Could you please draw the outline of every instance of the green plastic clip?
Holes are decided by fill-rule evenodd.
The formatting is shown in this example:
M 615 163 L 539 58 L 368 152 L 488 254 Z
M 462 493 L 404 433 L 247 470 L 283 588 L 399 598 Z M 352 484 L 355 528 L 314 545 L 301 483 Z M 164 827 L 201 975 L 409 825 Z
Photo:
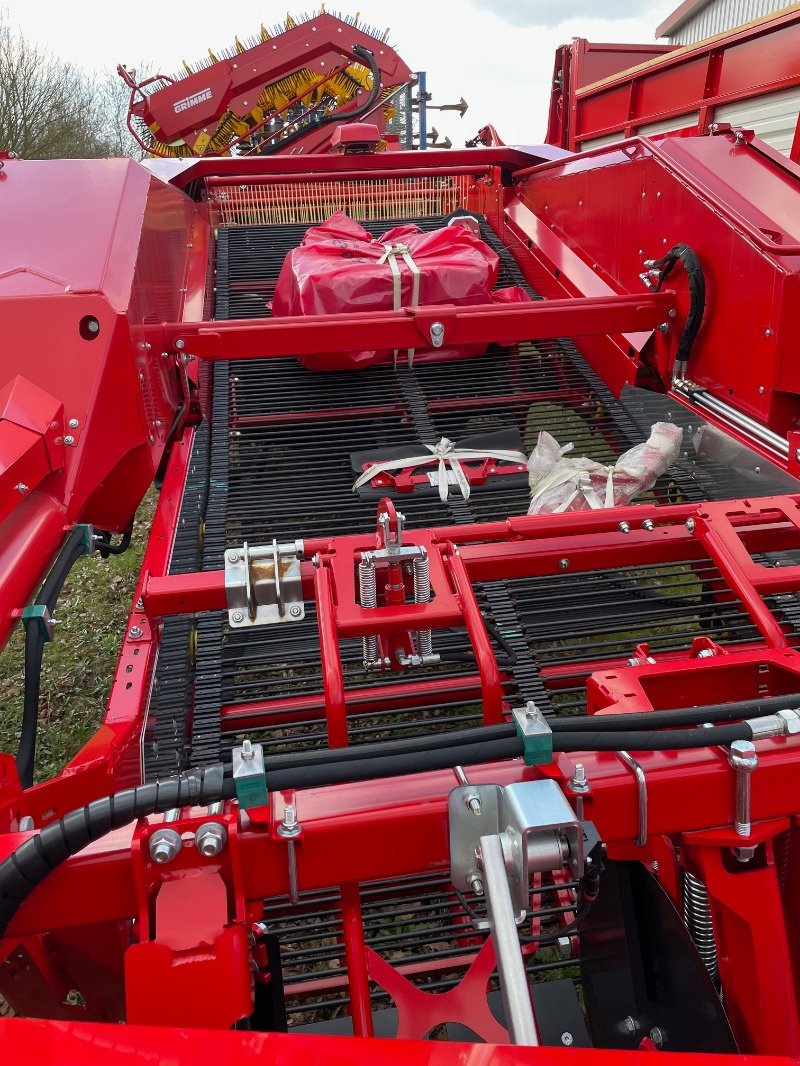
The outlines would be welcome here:
M 524 761 L 527 766 L 539 765 L 553 763 L 553 737 L 551 728 L 533 701 L 529 701 L 524 709 L 514 709 L 512 713 L 517 733 L 523 741 L 523 751 Z
M 91 555 L 95 547 L 94 538 L 94 530 L 92 525 L 88 524 L 80 524 L 74 527 L 82 531 L 82 546 L 84 555 Z
M 21 616 L 24 623 L 26 623 L 32 619 L 36 620 L 38 626 L 41 634 L 45 641 L 52 641 L 54 633 L 54 624 L 46 604 L 34 604 L 26 606 L 23 610 Z
M 266 805 L 268 801 L 268 791 L 266 783 L 265 764 L 262 745 L 258 744 L 253 745 L 249 739 L 245 739 L 242 745 L 233 749 L 232 767 L 237 799 L 240 807 L 245 810 Z

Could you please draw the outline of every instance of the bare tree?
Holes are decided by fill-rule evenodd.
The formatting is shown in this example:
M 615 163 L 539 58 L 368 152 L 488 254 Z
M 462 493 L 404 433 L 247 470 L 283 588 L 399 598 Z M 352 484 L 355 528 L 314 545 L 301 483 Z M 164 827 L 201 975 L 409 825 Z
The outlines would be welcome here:
M 95 78 L 76 66 L 56 57 L 46 49 L 30 41 L 12 27 L 0 9 L 0 150 L 13 151 L 23 158 L 88 158 L 112 155 L 141 155 L 125 126 L 128 92 L 117 77 L 110 74 Z
M 113 156 L 129 156 L 139 161 L 147 155 L 132 135 L 127 124 L 128 107 L 130 99 L 130 90 L 115 70 L 106 69 L 95 81 L 95 102 L 97 114 L 97 127 L 106 149 L 106 154 Z M 148 76 L 147 64 L 141 62 L 137 67 L 142 79 Z

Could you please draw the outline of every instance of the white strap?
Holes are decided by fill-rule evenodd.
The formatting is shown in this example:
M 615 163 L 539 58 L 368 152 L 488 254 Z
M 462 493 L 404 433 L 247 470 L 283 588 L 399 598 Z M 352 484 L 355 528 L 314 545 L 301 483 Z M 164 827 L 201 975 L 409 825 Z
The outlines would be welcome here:
M 393 309 L 397 311 L 402 309 L 402 277 L 398 257 L 402 258 L 412 275 L 412 282 L 411 307 L 417 307 L 419 302 L 420 280 L 420 271 L 413 259 L 407 246 L 402 244 L 393 245 L 384 244 L 384 253 L 378 261 L 379 266 L 388 261 L 392 275 L 393 297 Z M 415 348 L 407 349 L 407 355 L 409 368 L 413 368 L 413 363 Z M 395 369 L 397 358 L 397 348 L 393 352 Z
M 521 464 L 525 464 L 528 460 L 522 452 L 511 450 L 475 450 L 458 448 L 448 438 L 443 438 L 435 445 L 424 445 L 428 450 L 428 454 L 424 455 L 375 463 L 362 473 L 355 481 L 353 487 L 354 492 L 379 474 L 394 470 L 410 469 L 436 461 L 440 500 L 446 502 L 449 490 L 447 470 L 449 466 L 464 499 L 469 499 L 471 491 L 469 481 L 461 465 L 464 460 L 484 460 L 488 458 Z
M 614 474 L 636 476 L 632 472 L 618 466 L 605 466 L 594 463 L 591 471 L 576 469 L 567 462 L 563 463 L 559 462 L 552 470 L 539 481 L 531 498 L 531 505 L 550 490 L 572 482 L 574 490 L 552 513 L 560 513 L 565 511 L 580 493 L 592 510 L 614 507 Z M 603 502 L 592 485 L 591 473 L 599 474 L 604 471 L 607 477 Z

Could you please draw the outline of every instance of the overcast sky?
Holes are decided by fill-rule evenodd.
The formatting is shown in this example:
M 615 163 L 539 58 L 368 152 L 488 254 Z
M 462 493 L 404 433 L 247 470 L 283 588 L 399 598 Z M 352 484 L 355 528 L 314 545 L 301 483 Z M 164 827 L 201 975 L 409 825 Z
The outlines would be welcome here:
M 328 10 L 360 11 L 363 20 L 379 28 L 391 27 L 390 42 L 413 70 L 426 70 L 433 103 L 451 103 L 463 96 L 470 106 L 463 120 L 450 113 L 433 113 L 432 124 L 458 146 L 489 121 L 508 143 L 533 144 L 544 138 L 555 47 L 579 35 L 594 41 L 653 42 L 655 28 L 677 4 L 677 0 L 476 0 L 351 0 L 330 0 Z M 182 59 L 193 61 L 205 55 L 208 48 L 219 48 L 257 32 L 261 21 L 270 26 L 283 18 L 287 9 L 298 14 L 306 5 L 242 0 L 228 4 L 166 0 L 138 0 L 133 4 L 110 0 L 0 0 L 0 14 L 4 9 L 11 23 L 65 58 L 92 69 L 116 66 L 120 61 L 132 67 L 145 58 L 166 74 L 176 71 Z

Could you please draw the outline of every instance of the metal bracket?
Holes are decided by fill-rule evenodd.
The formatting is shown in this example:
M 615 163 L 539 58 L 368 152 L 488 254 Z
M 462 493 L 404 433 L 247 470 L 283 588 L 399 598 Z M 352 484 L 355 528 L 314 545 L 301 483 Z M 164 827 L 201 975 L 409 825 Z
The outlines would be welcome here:
M 512 710 L 512 715 L 517 733 L 523 741 L 524 762 L 528 766 L 553 763 L 553 741 L 551 728 L 533 701 L 528 701 L 525 708 Z
M 280 544 L 274 539 L 270 545 L 250 547 L 246 541 L 242 547 L 225 551 L 225 585 L 230 626 L 237 628 L 301 620 L 305 617 L 300 563 L 304 550 L 303 540 Z
M 461 891 L 471 890 L 476 877 L 480 877 L 477 855 L 481 837 L 498 835 L 501 841 L 516 923 L 521 923 L 528 913 L 530 877 L 532 873 L 568 868 L 575 879 L 581 879 L 584 871 L 584 843 L 582 826 L 555 780 L 538 780 L 503 786 L 492 784 L 462 786 L 453 790 L 448 797 L 451 874 L 453 885 Z M 479 928 L 488 928 L 488 924 L 480 921 Z
M 261 744 L 252 744 L 249 739 L 245 739 L 242 745 L 232 748 L 232 772 L 239 806 L 245 810 L 266 805 L 268 797 L 263 749 Z

